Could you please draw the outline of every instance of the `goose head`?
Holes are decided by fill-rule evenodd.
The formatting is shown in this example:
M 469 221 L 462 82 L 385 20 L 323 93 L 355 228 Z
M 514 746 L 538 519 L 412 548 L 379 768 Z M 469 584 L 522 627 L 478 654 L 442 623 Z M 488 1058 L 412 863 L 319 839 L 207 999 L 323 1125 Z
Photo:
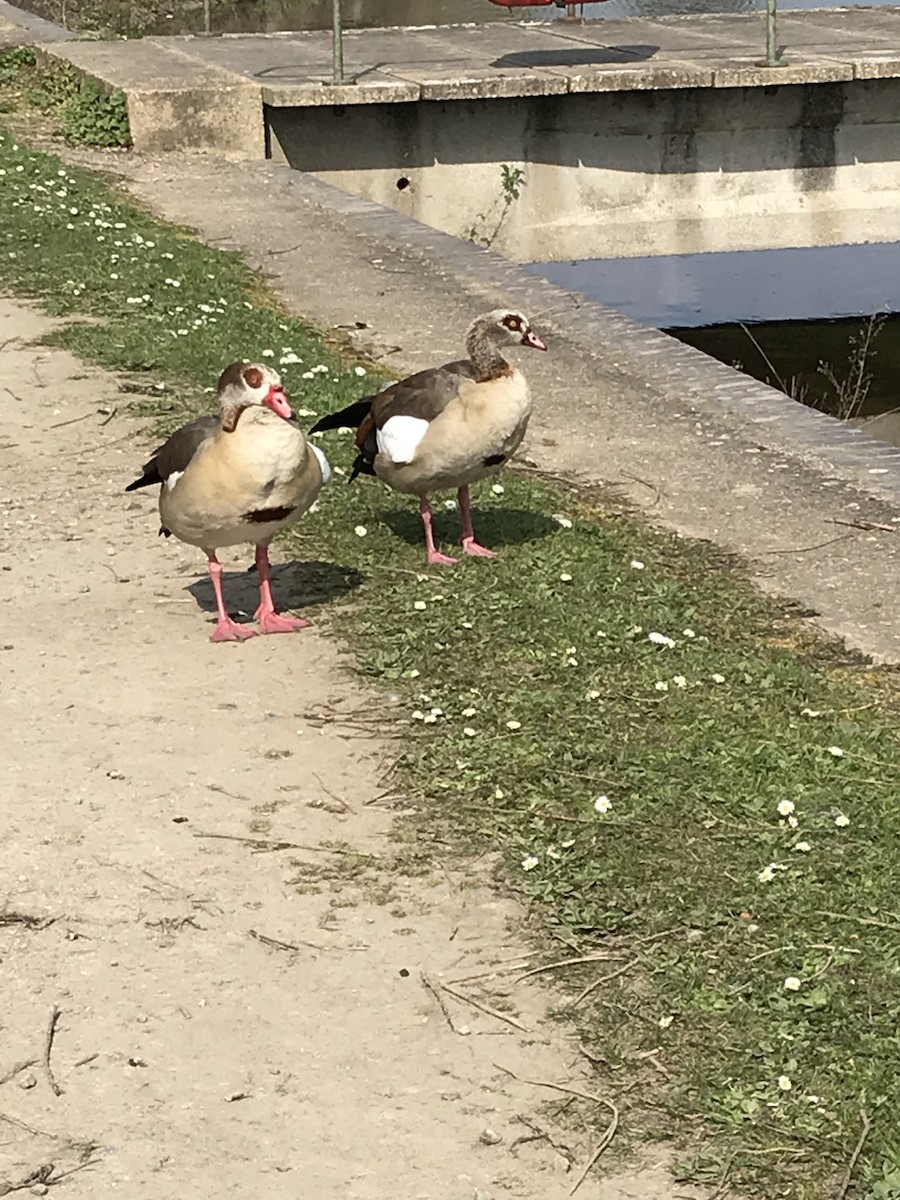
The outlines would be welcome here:
M 270 367 L 263 364 L 240 361 L 231 364 L 223 371 L 218 381 L 217 391 L 222 427 L 225 432 L 234 432 L 243 410 L 255 406 L 268 408 L 282 419 L 290 420 L 293 414 L 279 375 Z
M 546 345 L 532 328 L 528 319 L 524 314 L 516 310 L 496 309 L 477 318 L 470 327 L 467 336 L 466 343 L 470 358 L 479 357 L 477 350 L 489 347 L 496 352 L 507 346 L 522 345 L 539 350 L 546 350 Z M 473 348 L 477 348 L 476 353 L 472 354 Z

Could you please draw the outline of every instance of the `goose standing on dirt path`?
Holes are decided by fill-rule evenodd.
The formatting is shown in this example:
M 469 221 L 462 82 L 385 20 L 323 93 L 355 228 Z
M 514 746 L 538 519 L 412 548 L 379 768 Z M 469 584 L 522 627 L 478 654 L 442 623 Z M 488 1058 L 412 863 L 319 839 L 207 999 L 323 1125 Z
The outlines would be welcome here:
M 219 615 L 211 641 L 243 641 L 256 633 L 230 619 L 222 598 L 222 568 L 215 555 L 218 548 L 245 543 L 255 544 L 261 603 L 254 616 L 264 634 L 293 632 L 309 625 L 306 620 L 278 615 L 271 594 L 268 547 L 277 532 L 309 510 L 331 473 L 323 452 L 306 441 L 294 418 L 279 376 L 265 365 L 237 361 L 226 368 L 218 380 L 219 415 L 196 418 L 177 431 L 148 460 L 140 477 L 126 487 L 126 491 L 159 484 L 160 533 L 205 550 Z
M 429 564 L 452 565 L 458 560 L 440 553 L 435 547 L 429 493 L 457 488 L 462 527 L 462 552 L 473 556 L 495 557 L 494 552 L 476 543 L 472 522 L 468 485 L 498 472 L 522 442 L 531 412 L 531 395 L 525 376 L 504 358 L 502 347 L 518 344 L 540 350 L 547 349 L 521 312 L 498 309 L 477 318 L 467 331 L 466 346 L 468 358 L 419 372 L 316 422 L 309 433 L 355 426 L 358 453 L 349 482 L 359 474 L 374 475 L 396 491 L 419 496 Z

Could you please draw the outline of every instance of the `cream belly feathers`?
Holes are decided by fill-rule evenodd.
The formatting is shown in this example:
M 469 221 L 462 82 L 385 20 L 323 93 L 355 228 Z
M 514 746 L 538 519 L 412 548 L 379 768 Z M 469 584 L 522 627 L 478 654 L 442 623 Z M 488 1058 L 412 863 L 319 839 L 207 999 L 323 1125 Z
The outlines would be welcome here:
M 261 601 L 255 615 L 262 633 L 294 632 L 309 623 L 277 614 L 272 601 L 267 547 L 278 531 L 300 517 L 312 505 L 331 473 L 322 451 L 308 444 L 294 419 L 278 375 L 261 364 L 234 363 L 223 372 L 218 385 L 219 417 L 200 417 L 176 431 L 145 465 L 142 475 L 125 490 L 160 484 L 161 533 L 205 550 L 219 615 L 212 641 L 241 641 L 255 633 L 232 620 L 225 609 L 221 583 L 222 569 L 216 557 L 217 548 L 245 543 L 255 544 Z
M 397 491 L 419 496 L 429 563 L 453 564 L 456 560 L 439 552 L 435 547 L 428 494 L 451 488 L 458 490 L 462 527 L 461 547 L 466 554 L 494 558 L 493 552 L 478 545 L 473 532 L 468 485 L 498 472 L 515 451 L 524 437 L 531 411 L 531 393 L 523 373 L 506 361 L 501 348 L 517 344 L 541 350 L 547 349 L 522 313 L 495 310 L 474 321 L 466 337 L 467 358 L 416 374 L 323 419 L 310 429 L 311 434 L 349 426 L 357 428 L 356 441 L 359 451 L 350 481 L 360 474 L 373 474 Z

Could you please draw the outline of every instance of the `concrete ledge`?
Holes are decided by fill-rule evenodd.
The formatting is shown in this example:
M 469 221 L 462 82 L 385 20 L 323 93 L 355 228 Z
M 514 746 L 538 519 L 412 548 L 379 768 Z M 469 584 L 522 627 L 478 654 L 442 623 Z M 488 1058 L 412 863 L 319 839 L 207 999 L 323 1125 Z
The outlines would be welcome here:
M 20 45 L 35 42 L 67 41 L 78 37 L 77 33 L 64 28 L 27 11 L 0 0 L 0 45 Z
M 126 94 L 130 129 L 135 149 L 150 153 L 183 150 L 187 152 L 213 154 L 228 159 L 265 159 L 265 143 L 260 86 L 226 70 L 197 63 L 174 47 L 164 48 L 148 40 L 139 42 L 140 54 L 120 52 L 133 44 L 117 42 L 69 42 L 62 46 L 50 44 L 36 48 L 49 59 L 66 61 L 107 90 L 120 89 Z
M 170 72 L 169 90 L 203 91 L 225 73 L 235 83 L 265 89 L 265 102 L 281 108 L 401 103 L 419 100 L 458 101 L 596 92 L 667 90 L 702 87 L 753 88 L 882 78 L 900 74 L 900 8 L 797 11 L 791 14 L 787 65 L 778 69 L 764 66 L 765 28 L 761 14 L 713 14 L 666 18 L 587 21 L 577 26 L 551 22 L 371 29 L 346 32 L 344 52 L 347 85 L 331 88 L 331 34 L 310 31 L 273 35 L 175 36 L 109 43 L 83 69 L 127 93 L 156 86 L 146 79 L 157 71 L 162 54 L 183 58 L 182 70 Z

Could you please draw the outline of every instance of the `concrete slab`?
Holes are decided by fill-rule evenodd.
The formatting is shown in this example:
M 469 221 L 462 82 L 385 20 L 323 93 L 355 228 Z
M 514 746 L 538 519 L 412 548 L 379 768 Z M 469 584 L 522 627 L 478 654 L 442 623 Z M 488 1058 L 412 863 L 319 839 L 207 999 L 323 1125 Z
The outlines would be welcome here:
M 0 0 L 0 48 L 5 48 L 41 42 L 62 41 L 72 40 L 79 35 L 75 32 L 64 28 L 25 10 L 8 3 L 4 0 Z
M 664 61 L 654 62 L 652 67 L 629 64 L 611 64 L 569 77 L 569 92 L 574 93 L 586 93 L 610 91 L 661 90 L 700 87 L 711 87 L 713 80 L 713 72 L 698 63 L 688 63 L 668 64 Z
M 202 64 L 188 55 L 148 40 L 140 42 L 140 53 L 121 53 L 128 43 L 112 42 L 69 42 L 35 47 L 45 58 L 66 60 L 107 89 L 122 89 L 126 94 L 130 128 L 135 148 L 150 153 L 179 149 L 241 159 L 265 159 L 265 144 L 261 89 L 238 74 Z
M 319 77 L 295 83 L 277 81 L 263 84 L 262 99 L 264 104 L 278 108 L 317 107 L 337 105 L 347 106 L 418 101 L 422 96 L 422 88 L 418 83 L 393 77 L 377 71 L 368 70 L 355 75 L 348 71 L 346 83 L 336 85 L 330 82 L 331 74 L 323 72 Z
M 854 66 L 852 61 L 839 61 L 835 59 L 822 59 L 803 58 L 800 62 L 794 54 L 787 54 L 784 66 L 772 67 L 765 65 L 762 55 L 731 59 L 713 71 L 713 85 L 718 88 L 775 86 L 848 81 L 854 79 Z
M 397 76 L 419 84 L 422 99 L 440 101 L 561 94 L 569 91 L 569 77 L 564 74 L 557 74 L 547 70 L 507 69 L 500 73 L 490 68 L 443 69 L 399 67 L 395 69 Z

